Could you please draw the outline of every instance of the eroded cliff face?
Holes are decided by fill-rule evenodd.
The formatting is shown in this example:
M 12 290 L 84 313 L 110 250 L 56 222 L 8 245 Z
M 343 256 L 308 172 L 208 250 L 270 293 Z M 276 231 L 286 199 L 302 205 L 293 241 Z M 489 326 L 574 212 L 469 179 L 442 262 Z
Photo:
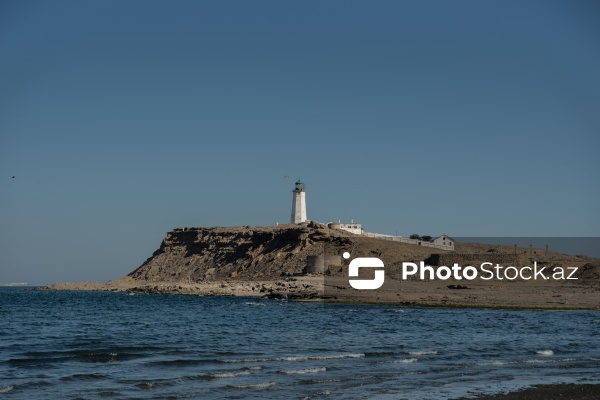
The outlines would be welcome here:
M 325 243 L 349 241 L 348 235 L 343 232 L 331 230 L 316 224 L 306 225 L 282 225 L 278 227 L 216 227 L 176 229 L 168 233 L 156 252 L 129 276 L 135 279 L 151 281 L 197 282 L 228 279 L 276 279 L 285 274 L 301 273 L 306 264 L 307 256 L 321 254 Z
M 307 265 L 307 257 L 326 254 L 337 255 L 341 261 L 341 252 L 348 251 L 355 257 L 379 257 L 385 261 L 387 277 L 400 279 L 402 262 L 418 262 L 424 260 L 431 265 L 449 265 L 456 261 L 478 266 L 475 260 L 524 265 L 533 262 L 528 255 L 522 260 L 516 260 L 513 246 L 492 246 L 481 244 L 458 244 L 455 253 L 427 247 L 356 235 L 315 223 L 296 225 L 283 225 L 276 227 L 219 227 L 179 228 L 167 233 L 158 250 L 138 268 L 127 277 L 141 283 L 164 282 L 189 284 L 207 282 L 221 282 L 226 280 L 249 281 L 274 281 L 290 275 L 301 274 Z M 571 256 L 551 253 L 537 260 L 540 266 L 546 266 L 549 271 L 556 266 L 580 268 L 575 275 L 580 278 L 576 281 L 563 281 L 564 284 L 588 284 L 597 287 L 599 266 L 596 260 L 581 259 L 577 256 Z M 347 260 L 337 266 L 329 265 L 325 272 L 330 275 L 347 277 Z
M 456 253 L 449 253 L 442 250 L 378 238 L 360 236 L 314 223 L 303 225 L 284 225 L 277 227 L 221 227 L 176 229 L 168 233 L 157 251 L 137 269 L 125 277 L 104 283 L 92 282 L 54 284 L 46 288 L 53 290 L 96 290 L 138 293 L 237 296 L 262 296 L 291 300 L 316 300 L 362 302 L 377 302 L 408 305 L 569 309 L 597 309 L 600 302 L 600 262 L 596 259 L 550 252 L 542 257 L 530 249 L 484 244 L 456 243 Z M 418 263 L 423 260 L 432 265 L 457 261 L 476 265 L 479 261 L 516 262 L 530 264 L 532 254 L 536 256 L 538 264 L 550 274 L 557 266 L 572 272 L 575 267 L 580 268 L 574 275 L 578 280 L 562 280 L 548 279 L 513 281 L 494 279 L 456 280 L 402 279 L 402 262 Z M 386 282 L 380 290 L 371 291 L 348 290 L 348 270 L 350 260 L 342 260 L 342 252 L 351 252 L 351 259 L 358 257 L 378 257 L 384 261 Z M 319 275 L 291 276 L 302 273 L 306 266 L 308 256 L 319 256 L 326 268 L 314 270 Z M 317 257 L 310 257 L 310 267 L 315 267 Z M 372 279 L 366 270 L 365 279 Z
M 307 263 L 307 257 L 324 254 L 324 248 L 330 253 L 340 256 L 344 250 L 358 256 L 379 257 L 385 254 L 385 260 L 390 266 L 399 264 L 403 261 L 416 261 L 425 259 L 430 256 L 432 251 L 441 252 L 431 248 L 361 236 L 336 229 L 329 229 L 325 225 L 314 223 L 297 225 L 281 225 L 277 227 L 221 227 L 179 228 L 168 233 L 157 251 L 138 268 L 128 276 L 133 279 L 154 282 L 179 282 L 188 283 L 218 281 L 227 279 L 244 280 L 276 280 L 283 276 L 302 273 Z M 334 275 L 341 275 L 344 271 L 340 268 L 331 268 L 328 272 Z

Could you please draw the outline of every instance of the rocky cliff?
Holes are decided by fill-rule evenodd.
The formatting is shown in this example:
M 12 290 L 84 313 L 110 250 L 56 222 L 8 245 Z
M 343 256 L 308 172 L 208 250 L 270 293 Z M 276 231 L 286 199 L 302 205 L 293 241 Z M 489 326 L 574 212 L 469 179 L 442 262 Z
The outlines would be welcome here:
M 582 256 L 573 256 L 545 251 L 541 253 L 531 249 L 482 244 L 457 243 L 455 253 L 377 238 L 364 237 L 314 223 L 273 227 L 225 227 L 179 228 L 167 233 L 158 250 L 139 267 L 127 276 L 104 284 L 97 282 L 61 283 L 48 286 L 52 290 L 90 290 L 141 293 L 235 296 L 265 296 L 290 300 L 305 300 L 324 299 L 328 301 L 365 302 L 434 306 L 571 309 L 600 309 L 600 260 Z M 474 264 L 478 261 L 529 264 L 533 258 L 542 266 L 552 271 L 554 267 L 578 267 L 577 280 L 474 280 L 400 280 L 401 263 L 425 261 L 429 265 L 454 262 Z M 348 261 L 341 258 L 343 252 L 350 252 L 352 257 L 379 257 L 385 262 L 385 284 L 377 291 L 361 291 L 348 288 Z M 308 264 L 312 266 L 320 254 L 323 275 L 300 275 Z
M 138 268 L 128 275 L 135 280 L 173 282 L 192 282 L 219 281 L 224 279 L 247 280 L 273 280 L 283 276 L 301 273 L 306 265 L 308 256 L 323 254 L 325 246 L 331 251 L 341 254 L 342 250 L 351 251 L 357 256 L 376 256 L 386 255 L 386 262 L 400 262 L 427 258 L 435 249 L 359 236 L 340 230 L 328 228 L 322 224 L 311 223 L 299 225 L 281 225 L 277 227 L 221 227 L 179 228 L 167 233 L 158 250 Z M 335 274 L 342 271 L 331 271 Z

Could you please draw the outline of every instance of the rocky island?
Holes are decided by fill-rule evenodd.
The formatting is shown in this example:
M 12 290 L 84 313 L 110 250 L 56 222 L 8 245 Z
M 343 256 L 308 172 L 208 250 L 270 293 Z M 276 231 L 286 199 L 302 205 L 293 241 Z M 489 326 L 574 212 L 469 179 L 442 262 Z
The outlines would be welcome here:
M 46 287 L 52 290 L 100 290 L 136 293 L 257 296 L 293 300 L 322 300 L 334 302 L 351 302 L 433 306 L 562 309 L 600 309 L 600 259 L 498 245 L 457 243 L 455 251 L 451 251 L 359 235 L 313 222 L 272 227 L 213 227 L 179 228 L 167 233 L 160 246 L 145 262 L 125 277 L 107 282 L 58 283 Z M 571 272 L 571 279 L 514 279 L 474 279 L 422 280 L 416 275 L 402 278 L 401 265 L 407 262 L 417 264 L 423 261 L 434 269 L 457 262 L 472 265 L 481 272 L 480 263 L 485 262 L 496 265 L 538 265 L 550 272 L 559 267 Z M 348 285 L 348 261 L 340 255 L 346 252 L 355 257 L 379 257 L 385 262 L 385 283 L 379 290 L 356 290 Z

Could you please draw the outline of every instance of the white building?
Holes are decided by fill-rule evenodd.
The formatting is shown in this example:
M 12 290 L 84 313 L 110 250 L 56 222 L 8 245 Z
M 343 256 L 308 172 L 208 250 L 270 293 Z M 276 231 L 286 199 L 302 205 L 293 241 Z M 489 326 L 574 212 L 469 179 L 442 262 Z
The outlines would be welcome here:
M 362 225 L 351 220 L 351 222 L 349 223 L 341 223 L 341 220 L 337 223 L 332 222 L 328 223 L 328 227 L 331 229 L 339 229 L 347 231 L 354 234 L 360 235 L 364 234 L 363 233 Z
M 296 224 L 301 223 L 307 221 L 306 205 L 305 190 L 305 184 L 299 180 L 295 184 L 295 188 L 293 191 L 293 198 L 291 216 L 291 224 Z
M 453 249 L 455 240 L 452 238 L 446 235 L 442 235 L 433 239 L 431 242 L 439 246 L 445 246 L 449 247 Z

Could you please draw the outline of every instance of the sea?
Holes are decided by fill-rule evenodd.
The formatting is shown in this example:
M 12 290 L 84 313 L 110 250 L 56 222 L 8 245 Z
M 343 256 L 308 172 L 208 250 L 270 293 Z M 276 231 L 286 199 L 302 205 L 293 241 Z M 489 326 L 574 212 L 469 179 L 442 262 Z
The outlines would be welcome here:
M 183 295 L 132 295 L 108 292 L 40 291 L 17 287 L 0 287 L 0 399 L 398 399 L 448 399 L 506 392 L 545 383 L 600 383 L 600 311 L 525 311 L 292 302 L 244 297 L 218 297 Z

